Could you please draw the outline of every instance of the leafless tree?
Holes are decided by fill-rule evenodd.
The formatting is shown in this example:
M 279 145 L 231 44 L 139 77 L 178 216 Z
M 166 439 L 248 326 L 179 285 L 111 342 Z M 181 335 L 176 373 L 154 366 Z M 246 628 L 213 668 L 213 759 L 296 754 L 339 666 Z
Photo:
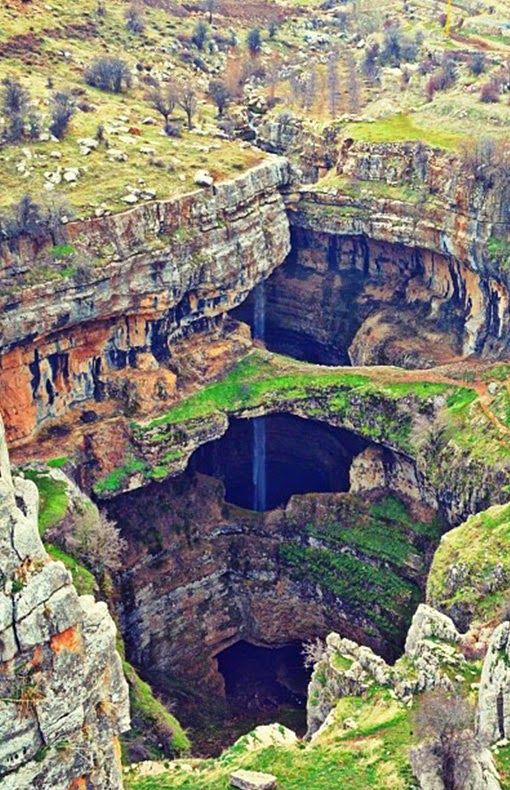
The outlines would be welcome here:
M 419 706 L 414 716 L 414 731 L 423 744 L 410 754 L 414 772 L 418 775 L 422 770 L 425 761 L 438 766 L 445 786 L 445 790 L 463 790 L 471 768 L 472 759 L 481 749 L 473 730 L 474 716 L 474 708 L 468 701 L 459 696 L 440 690 L 434 690 L 423 695 Z
M 302 652 L 303 654 L 305 667 L 312 668 L 325 656 L 326 646 L 322 639 L 317 638 L 317 639 L 304 643 Z
M 114 571 L 122 567 L 122 558 L 127 548 L 127 543 L 121 536 L 115 522 L 111 521 L 102 514 L 98 515 L 97 511 L 93 508 L 86 508 L 78 520 L 72 533 L 65 539 L 66 549 L 83 562 L 95 573 L 100 575 L 106 571 Z
M 178 103 L 182 110 L 185 112 L 187 120 L 188 130 L 193 129 L 193 117 L 197 108 L 197 96 L 195 90 L 191 84 L 184 84 L 178 92 Z
M 219 5 L 218 0 L 205 0 L 204 7 L 208 14 L 208 21 L 211 26 L 213 22 L 213 15 L 215 11 L 217 11 Z
M 356 61 L 351 51 L 349 49 L 346 53 L 346 64 L 348 77 L 347 82 L 348 103 L 349 111 L 352 115 L 357 115 L 360 110 L 360 88 L 357 70 L 357 66 Z
M 165 128 L 168 126 L 169 120 L 177 104 L 178 96 L 176 86 L 172 83 L 168 83 L 163 87 L 159 85 L 147 93 L 147 98 L 152 107 L 164 118 L 165 124 Z

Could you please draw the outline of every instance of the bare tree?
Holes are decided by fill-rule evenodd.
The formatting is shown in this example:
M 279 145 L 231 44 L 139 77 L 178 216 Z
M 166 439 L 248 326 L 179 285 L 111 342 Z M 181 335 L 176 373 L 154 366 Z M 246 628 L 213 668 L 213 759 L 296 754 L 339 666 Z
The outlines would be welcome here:
M 229 89 L 224 81 L 215 79 L 209 83 L 209 94 L 217 106 L 219 116 L 222 116 L 229 102 L 231 97 Z
M 197 108 L 197 96 L 192 84 L 185 84 L 180 90 L 178 94 L 178 103 L 181 108 L 186 114 L 188 130 L 193 129 L 193 117 Z
M 147 94 L 147 98 L 152 107 L 164 118 L 164 126 L 165 130 L 168 128 L 169 120 L 177 104 L 178 96 L 176 86 L 172 83 L 167 83 L 164 87 L 160 86 L 155 87 Z
M 462 790 L 471 769 L 470 764 L 481 748 L 473 732 L 474 708 L 468 701 L 459 696 L 447 693 L 443 690 L 434 690 L 423 695 L 419 706 L 414 716 L 414 732 L 424 743 L 411 756 L 414 771 L 418 774 L 423 770 L 423 764 L 428 761 L 438 767 L 446 790 Z
M 213 21 L 213 15 L 215 11 L 217 11 L 219 5 L 217 0 L 205 0 L 205 10 L 207 11 L 209 24 L 212 25 Z
M 24 136 L 24 127 L 29 106 L 30 98 L 28 93 L 16 78 L 7 76 L 2 81 L 2 92 L 0 102 L 1 113 L 7 121 L 6 134 L 7 141 L 14 142 L 19 141 Z
M 346 64 L 348 77 L 347 82 L 348 105 L 350 113 L 356 115 L 360 112 L 360 89 L 356 61 L 351 51 L 349 49 L 346 54 Z
M 122 567 L 122 558 L 127 548 L 127 543 L 121 536 L 115 522 L 109 520 L 102 514 L 98 514 L 94 508 L 86 508 L 80 517 L 72 533 L 65 540 L 66 548 L 74 555 L 85 563 L 95 573 L 99 575 L 107 571 L 114 571 Z
M 323 659 L 326 653 L 326 646 L 323 640 L 317 638 L 314 640 L 304 643 L 302 652 L 304 659 L 304 664 L 306 668 L 313 668 L 319 661 Z

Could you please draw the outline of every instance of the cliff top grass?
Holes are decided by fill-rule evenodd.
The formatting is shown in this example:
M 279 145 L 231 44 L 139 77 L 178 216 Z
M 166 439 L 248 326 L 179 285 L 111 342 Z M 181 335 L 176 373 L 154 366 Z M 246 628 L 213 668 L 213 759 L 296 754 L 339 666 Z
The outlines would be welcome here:
M 510 120 L 510 109 L 501 94 L 500 101 L 484 103 L 478 99 L 482 85 L 497 78 L 510 51 L 504 22 L 508 14 L 503 2 L 480 3 L 477 13 L 455 5 L 452 36 L 446 37 L 439 12 L 423 1 L 398 11 L 393 0 L 374 4 L 367 0 L 345 5 L 342 18 L 335 17 L 320 0 L 255 0 L 246 4 L 220 0 L 211 19 L 200 3 L 190 4 L 183 0 L 140 2 L 135 6 L 144 30 L 128 30 L 126 19 L 127 2 L 120 0 L 83 0 L 79 4 L 70 0 L 15 0 L 0 7 L 0 37 L 1 75 L 18 79 L 31 96 L 31 112 L 39 115 L 42 134 L 47 133 L 53 93 L 70 91 L 78 108 L 62 141 L 25 139 L 1 147 L 2 174 L 0 208 L 7 207 L 27 192 L 41 201 L 54 196 L 64 197 L 79 218 L 97 211 L 120 211 L 127 206 L 123 199 L 138 188 L 140 202 L 191 191 L 198 171 L 208 170 L 216 180 L 232 177 L 259 162 L 263 153 L 233 138 L 232 129 L 245 127 L 248 105 L 260 116 L 275 118 L 288 111 L 305 120 L 313 132 L 332 124 L 349 136 L 369 141 L 419 140 L 451 150 L 466 138 L 503 133 Z M 194 87 L 197 104 L 192 131 L 187 131 L 182 109 L 174 108 L 170 123 L 183 129 L 180 136 L 167 136 L 163 130 L 163 120 L 148 100 L 148 92 L 158 82 L 164 87 L 171 81 Z M 418 43 L 412 58 L 387 59 L 379 64 L 377 78 L 368 78 L 362 68 L 367 48 L 375 44 L 382 48 L 388 21 L 400 26 L 401 34 Z M 131 73 L 132 87 L 118 94 L 86 85 L 83 75 L 93 60 L 106 55 L 124 59 Z M 446 88 L 427 96 L 427 80 L 440 69 L 443 51 L 456 55 L 456 80 Z M 222 79 L 232 97 L 225 114 L 229 117 L 230 131 L 219 133 L 217 110 L 208 90 L 210 81 Z M 482 73 L 473 75 L 468 63 L 475 52 L 487 53 Z M 98 147 L 84 153 L 80 140 L 94 138 L 100 125 L 104 136 Z M 248 50 L 247 34 L 258 28 L 262 42 L 258 50 Z M 336 52 L 336 91 L 327 61 Z M 194 37 L 198 24 L 206 24 L 203 44 Z M 433 65 L 420 68 L 432 51 Z M 313 71 L 313 88 L 303 88 Z M 79 171 L 68 181 L 64 175 L 67 170 Z
M 224 378 L 204 388 L 180 402 L 167 412 L 144 425 L 135 425 L 136 429 L 142 432 L 167 425 L 175 424 L 210 415 L 218 411 L 231 413 L 256 407 L 264 403 L 266 398 L 296 400 L 309 398 L 313 390 L 326 393 L 336 388 L 361 394 L 376 394 L 395 399 L 409 395 L 425 400 L 440 395 L 451 394 L 464 388 L 453 383 L 423 380 L 414 377 L 407 381 L 398 379 L 398 369 L 373 367 L 363 368 L 335 368 L 303 363 L 281 355 L 258 351 L 253 351 L 242 360 Z M 340 406 L 341 396 L 339 392 L 340 399 L 336 405 Z
M 434 557 L 427 583 L 427 600 L 444 611 L 451 612 L 482 622 L 486 622 L 501 614 L 508 601 L 510 590 L 510 556 L 508 549 L 510 538 L 510 504 L 494 506 L 467 519 L 463 524 L 444 535 Z

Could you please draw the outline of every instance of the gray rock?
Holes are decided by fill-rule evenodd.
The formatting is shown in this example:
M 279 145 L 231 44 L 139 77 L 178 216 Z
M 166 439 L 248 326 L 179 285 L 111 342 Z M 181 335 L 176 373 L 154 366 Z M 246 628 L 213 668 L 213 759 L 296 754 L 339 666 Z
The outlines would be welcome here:
M 230 776 L 230 785 L 241 790 L 274 790 L 277 786 L 277 780 L 275 776 L 270 774 L 244 770 L 238 770 Z

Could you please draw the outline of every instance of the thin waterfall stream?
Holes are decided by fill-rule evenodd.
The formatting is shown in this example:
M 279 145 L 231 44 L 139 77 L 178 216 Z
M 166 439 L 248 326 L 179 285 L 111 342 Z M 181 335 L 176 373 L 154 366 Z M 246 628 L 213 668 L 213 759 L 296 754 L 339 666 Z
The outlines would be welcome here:
M 266 462 L 266 422 L 265 417 L 260 417 L 253 420 L 253 450 L 252 469 L 253 491 L 253 510 L 260 512 L 265 511 L 267 507 L 267 485 Z M 265 341 L 266 305 L 265 285 L 263 281 L 255 290 L 253 336 L 255 340 Z

